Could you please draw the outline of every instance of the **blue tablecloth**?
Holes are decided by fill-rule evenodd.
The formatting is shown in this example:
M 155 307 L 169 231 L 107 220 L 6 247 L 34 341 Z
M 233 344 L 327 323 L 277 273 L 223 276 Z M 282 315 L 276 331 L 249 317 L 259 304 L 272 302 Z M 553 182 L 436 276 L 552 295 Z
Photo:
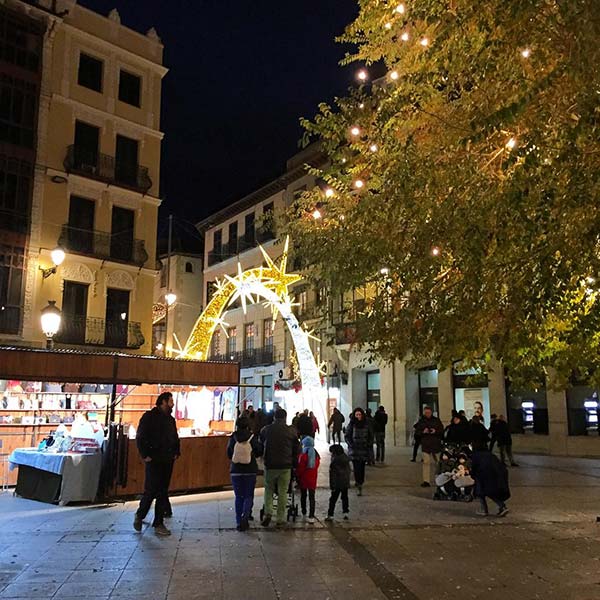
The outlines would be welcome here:
M 10 469 L 12 470 L 20 465 L 28 466 L 62 476 L 61 492 L 59 499 L 60 504 L 78 501 L 93 501 L 97 493 L 100 476 L 102 457 L 102 453 L 90 454 L 81 454 L 41 452 L 33 448 L 20 448 L 13 451 L 9 457 Z

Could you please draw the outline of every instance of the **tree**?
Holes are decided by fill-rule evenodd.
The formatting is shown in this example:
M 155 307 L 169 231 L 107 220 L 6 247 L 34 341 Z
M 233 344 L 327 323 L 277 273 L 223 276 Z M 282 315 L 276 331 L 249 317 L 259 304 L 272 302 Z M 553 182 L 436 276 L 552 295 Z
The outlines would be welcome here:
M 318 139 L 329 161 L 325 168 L 311 171 L 324 183 L 295 202 L 287 216 L 287 228 L 311 277 L 327 282 L 335 293 L 370 281 L 377 290 L 357 323 L 359 340 L 383 360 L 403 359 L 449 366 L 455 359 L 484 363 L 495 355 L 516 375 L 532 381 L 552 366 L 564 383 L 575 368 L 600 380 L 600 310 L 597 302 L 600 254 L 600 16 L 596 0 L 485 0 L 415 0 L 402 4 L 376 0 L 360 0 L 360 13 L 340 39 L 357 49 L 344 60 L 386 70 L 383 79 L 362 83 L 332 105 L 322 104 L 314 120 L 302 120 L 309 140 Z

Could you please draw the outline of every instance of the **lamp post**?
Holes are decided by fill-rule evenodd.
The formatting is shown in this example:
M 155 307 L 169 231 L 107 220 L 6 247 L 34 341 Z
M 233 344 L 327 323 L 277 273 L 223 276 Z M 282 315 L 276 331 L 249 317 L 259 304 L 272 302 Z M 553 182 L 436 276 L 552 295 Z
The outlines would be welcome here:
M 46 348 L 50 350 L 54 348 L 54 342 L 53 338 L 60 328 L 62 316 L 61 312 L 56 305 L 56 301 L 50 299 L 47 306 L 41 310 L 41 326 L 43 332 L 47 338 Z
M 55 247 L 50 253 L 51 258 L 53 263 L 52 267 L 46 269 L 39 267 L 42 272 L 43 279 L 45 279 L 51 275 L 56 273 L 57 267 L 61 265 L 65 259 L 65 254 L 64 250 L 60 247 Z

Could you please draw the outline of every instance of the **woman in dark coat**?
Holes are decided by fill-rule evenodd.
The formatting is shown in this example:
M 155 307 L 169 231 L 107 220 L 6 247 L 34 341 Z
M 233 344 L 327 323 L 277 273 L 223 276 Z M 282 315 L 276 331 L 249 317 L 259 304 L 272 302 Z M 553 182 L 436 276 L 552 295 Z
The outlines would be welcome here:
M 353 413 L 349 424 L 346 430 L 345 438 L 348 445 L 349 456 L 353 463 L 355 483 L 359 496 L 362 495 L 362 487 L 364 483 L 365 475 L 365 466 L 369 459 L 369 450 L 373 445 L 373 434 L 371 429 L 368 425 L 365 413 L 362 408 L 356 408 Z
M 474 451 L 472 457 L 472 461 L 471 474 L 475 481 L 475 496 L 479 498 L 481 503 L 481 510 L 477 513 L 481 516 L 488 516 L 488 506 L 486 501 L 486 497 L 490 498 L 498 507 L 497 516 L 504 517 L 509 511 L 505 503 L 510 497 L 510 493 L 507 468 L 496 456 L 489 451 L 486 444 L 478 444 L 474 442 Z

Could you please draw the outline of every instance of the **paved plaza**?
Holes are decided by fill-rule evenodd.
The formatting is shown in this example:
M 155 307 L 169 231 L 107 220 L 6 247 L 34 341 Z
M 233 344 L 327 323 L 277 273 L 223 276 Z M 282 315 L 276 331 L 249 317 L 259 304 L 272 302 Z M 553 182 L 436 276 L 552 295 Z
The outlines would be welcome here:
M 140 534 L 131 529 L 136 503 L 71 507 L 57 507 L 13 497 L 9 492 L 0 495 L 0 598 L 170 599 L 287 600 L 471 599 L 600 599 L 600 504 L 600 461 L 519 455 L 520 468 L 510 470 L 512 493 L 510 514 L 504 519 L 476 517 L 476 503 L 433 502 L 430 491 L 419 488 L 420 464 L 409 463 L 407 451 L 391 451 L 387 466 L 368 468 L 364 496 L 350 495 L 351 520 L 325 524 L 327 457 L 325 449 L 317 500 L 318 521 L 314 526 L 300 522 L 283 530 L 263 530 L 256 520 L 249 533 L 236 532 L 230 491 L 174 498 L 171 538 L 157 538 L 150 527 Z M 256 513 L 262 504 L 261 490 L 257 492 Z

